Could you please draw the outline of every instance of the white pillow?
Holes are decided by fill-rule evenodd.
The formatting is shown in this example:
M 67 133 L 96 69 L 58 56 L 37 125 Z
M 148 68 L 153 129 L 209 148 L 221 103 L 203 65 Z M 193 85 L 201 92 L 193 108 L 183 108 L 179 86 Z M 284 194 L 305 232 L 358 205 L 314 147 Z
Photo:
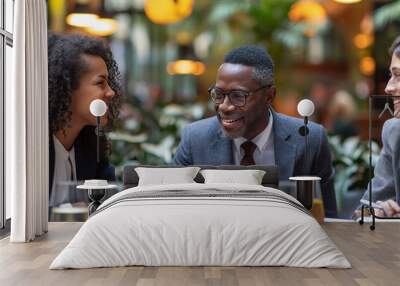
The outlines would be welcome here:
M 154 168 L 138 167 L 134 169 L 137 173 L 139 178 L 138 186 L 155 185 L 174 184 L 195 183 L 194 179 L 201 168 L 195 167 L 161 168 Z
M 244 184 L 257 185 L 261 185 L 263 177 L 266 172 L 262 170 L 223 170 L 208 169 L 200 171 L 200 172 L 204 178 L 206 183 L 229 183 Z

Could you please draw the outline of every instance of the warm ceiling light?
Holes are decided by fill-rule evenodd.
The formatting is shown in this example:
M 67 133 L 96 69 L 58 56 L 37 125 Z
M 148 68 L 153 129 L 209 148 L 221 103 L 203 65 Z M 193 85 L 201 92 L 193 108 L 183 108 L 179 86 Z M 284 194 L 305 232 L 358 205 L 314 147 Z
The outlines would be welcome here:
M 167 72 L 172 75 L 179 74 L 184 75 L 186 74 L 199 75 L 203 74 L 205 70 L 205 66 L 202 62 L 189 60 L 177 60 L 177 61 L 169 63 L 167 66 Z
M 356 47 L 360 49 L 364 49 L 370 46 L 373 42 L 373 38 L 372 36 L 368 34 L 367 34 L 362 33 L 358 34 L 354 37 L 353 42 Z
M 325 10 L 322 5 L 317 2 L 313 0 L 301 0 L 296 2 L 292 5 L 288 15 L 290 20 L 293 22 L 305 22 L 311 24 L 323 24 L 326 20 L 326 14 Z
M 145 3 L 144 8 L 146 16 L 153 22 L 157 24 L 172 24 L 177 22 L 183 19 L 191 14 L 193 9 L 193 4 L 194 0 L 162 0 L 164 1 L 156 0 L 147 0 Z
M 363 74 L 367 76 L 371 76 L 374 74 L 375 70 L 375 60 L 371 57 L 365 57 L 361 59 L 360 64 L 360 69 Z
M 109 36 L 113 34 L 117 30 L 118 26 L 118 24 L 116 20 L 109 18 L 100 18 L 95 21 L 94 21 L 92 25 L 86 29 L 88 32 L 94 35 L 99 36 Z
M 80 27 L 84 28 L 92 26 L 94 22 L 98 19 L 98 15 L 90 13 L 72 13 L 68 15 L 66 19 L 67 24 L 71 26 Z
M 334 1 L 339 3 L 350 4 L 360 2 L 363 0 L 334 0 Z

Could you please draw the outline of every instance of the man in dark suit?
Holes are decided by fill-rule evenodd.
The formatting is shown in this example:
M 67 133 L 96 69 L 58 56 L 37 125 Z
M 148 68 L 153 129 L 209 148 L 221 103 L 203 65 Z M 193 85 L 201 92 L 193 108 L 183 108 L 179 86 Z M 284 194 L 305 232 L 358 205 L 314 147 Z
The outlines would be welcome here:
M 303 124 L 302 120 L 274 112 L 270 106 L 276 94 L 274 83 L 274 71 L 272 59 L 264 48 L 253 46 L 244 46 L 233 50 L 226 55 L 224 63 L 219 68 L 215 85 L 209 89 L 210 96 L 214 102 L 217 115 L 213 117 L 195 122 L 186 127 L 174 158 L 174 163 L 184 165 L 214 165 L 237 164 L 245 165 L 260 164 L 264 165 L 275 164 L 279 167 L 281 180 L 287 180 L 290 176 L 313 175 L 321 177 L 321 187 L 326 216 L 336 217 L 336 202 L 333 181 L 334 173 L 331 162 L 331 157 L 326 135 L 322 126 L 314 123 L 309 123 L 309 147 L 307 159 L 305 155 L 305 138 L 299 134 L 299 129 Z

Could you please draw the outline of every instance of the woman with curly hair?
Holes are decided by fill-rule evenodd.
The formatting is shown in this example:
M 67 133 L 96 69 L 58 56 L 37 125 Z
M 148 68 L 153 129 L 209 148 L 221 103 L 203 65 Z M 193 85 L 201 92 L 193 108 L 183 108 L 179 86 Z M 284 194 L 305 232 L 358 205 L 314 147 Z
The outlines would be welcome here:
M 58 35 L 50 32 L 48 39 L 48 77 L 49 99 L 49 176 L 50 208 L 64 203 L 73 203 L 87 200 L 87 196 L 84 192 L 68 191 L 68 182 L 74 182 L 89 179 L 96 179 L 115 180 L 114 168 L 109 165 L 108 158 L 109 150 L 106 137 L 101 135 L 100 146 L 100 162 L 97 164 L 96 151 L 96 136 L 95 131 L 96 119 L 90 112 L 89 106 L 93 100 L 100 99 L 104 101 L 108 108 L 106 115 L 101 118 L 100 124 L 106 128 L 111 128 L 118 115 L 118 111 L 120 104 L 121 91 L 119 79 L 119 71 L 109 48 L 100 40 L 76 34 L 66 35 Z

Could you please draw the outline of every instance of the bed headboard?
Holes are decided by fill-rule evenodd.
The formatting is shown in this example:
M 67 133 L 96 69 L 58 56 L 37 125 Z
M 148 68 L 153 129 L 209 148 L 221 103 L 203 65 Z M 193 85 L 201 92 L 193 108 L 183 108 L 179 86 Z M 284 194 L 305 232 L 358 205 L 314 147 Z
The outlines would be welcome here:
M 279 170 L 277 166 L 273 165 L 255 165 L 249 166 L 227 165 L 218 166 L 202 165 L 193 165 L 204 169 L 210 169 L 233 170 L 239 170 L 254 169 L 267 171 L 262 180 L 262 185 L 268 187 L 278 188 L 279 182 Z M 138 185 L 139 178 L 137 172 L 136 174 L 135 168 L 139 167 L 158 168 L 180 168 L 185 166 L 169 165 L 156 166 L 142 165 L 136 165 L 134 166 L 125 166 L 123 172 L 123 189 L 134 187 Z M 198 173 L 194 180 L 198 183 L 204 183 L 204 179 L 200 173 Z

